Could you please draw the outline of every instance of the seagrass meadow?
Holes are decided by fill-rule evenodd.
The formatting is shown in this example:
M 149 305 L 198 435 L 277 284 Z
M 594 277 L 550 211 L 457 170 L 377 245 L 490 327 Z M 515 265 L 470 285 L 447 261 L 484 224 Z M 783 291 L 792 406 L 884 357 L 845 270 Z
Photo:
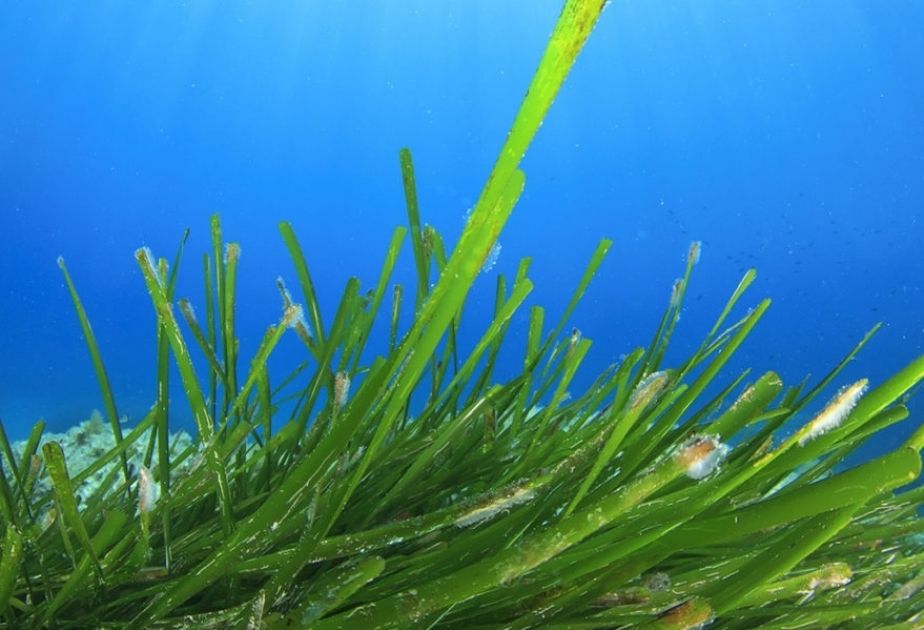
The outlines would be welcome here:
M 498 275 L 493 319 L 470 350 L 456 344 L 468 294 L 525 185 L 519 163 L 605 5 L 601 0 L 568 0 L 489 178 L 458 242 L 451 249 L 420 217 L 411 152 L 399 152 L 409 225 L 395 229 L 377 283 L 368 290 L 351 278 L 335 311 L 319 306 L 306 255 L 289 223 L 278 226 L 299 284 L 293 293 L 279 280 L 283 309 L 251 357 L 240 357 L 235 325 L 239 244 L 225 242 L 218 216 L 211 223 L 212 248 L 195 271 L 204 281 L 204 297 L 191 301 L 174 294 L 186 238 L 168 260 L 141 248 L 135 254 L 157 320 L 157 385 L 150 411 L 134 428 L 124 430 L 104 362 L 76 287 L 63 260 L 58 260 L 85 337 L 115 445 L 82 471 L 71 465 L 60 443 L 42 440 L 41 421 L 18 452 L 0 430 L 0 626 L 7 628 L 326 628 L 414 627 L 691 628 L 708 624 L 731 628 L 924 628 L 924 487 L 911 485 L 920 475 L 924 425 L 890 453 L 846 470 L 842 460 L 877 432 L 908 418 L 907 399 L 924 376 L 924 356 L 900 367 L 884 382 L 842 382 L 841 372 L 876 334 L 875 326 L 819 381 L 785 385 L 776 374 L 729 373 L 726 365 L 768 310 L 769 299 L 746 305 L 756 271 L 747 270 L 696 351 L 674 366 L 663 363 L 701 247 L 694 242 L 651 340 L 602 373 L 583 393 L 570 390 L 592 343 L 569 324 L 571 313 L 590 286 L 612 243 L 602 239 L 563 313 L 524 306 L 532 287 L 526 258 L 511 279 Z M 187 399 L 197 430 L 191 446 L 172 448 L 170 397 Z M 295 335 L 304 346 L 304 362 L 270 374 L 269 359 L 284 335 Z M 521 373 L 500 383 L 493 369 L 501 349 L 523 353 Z M 399 253 L 408 248 L 416 266 L 416 284 L 404 292 L 392 275 Z M 529 310 L 524 349 L 503 344 L 515 313 Z M 101 472 L 105 480 L 78 501 L 80 485 Z M 370 332 L 382 318 L 390 334 L 381 344 Z M 408 308 L 415 314 L 408 330 L 398 325 Z

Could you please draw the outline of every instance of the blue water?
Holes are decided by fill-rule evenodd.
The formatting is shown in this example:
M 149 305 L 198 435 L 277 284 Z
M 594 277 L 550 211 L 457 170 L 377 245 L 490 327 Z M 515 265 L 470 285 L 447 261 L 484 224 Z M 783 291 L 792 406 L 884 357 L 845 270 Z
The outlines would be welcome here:
M 138 419 L 153 401 L 153 312 L 131 252 L 141 244 L 171 258 L 184 227 L 193 228 L 178 292 L 201 306 L 201 254 L 208 248 L 208 215 L 220 211 L 228 238 L 241 242 L 239 334 L 245 358 L 279 312 L 276 275 L 298 286 L 275 225 L 290 219 L 303 242 L 329 320 L 349 274 L 373 287 L 393 227 L 405 220 L 397 152 L 404 145 L 414 150 L 423 217 L 453 243 L 495 157 L 559 10 L 559 0 L 335 2 L 3 2 L 0 7 L 0 413 L 15 438 L 43 416 L 51 429 L 64 429 L 102 405 L 86 352 L 55 258 L 65 256 L 95 327 L 122 412 Z M 705 244 L 668 363 L 680 362 L 702 337 L 747 267 L 761 273 L 745 303 L 770 295 L 775 303 L 724 377 L 746 367 L 777 370 L 788 384 L 823 374 L 878 320 L 884 329 L 837 384 L 868 376 L 874 384 L 924 351 L 924 34 L 924 5 L 916 0 L 879 1 L 620 1 L 610 4 L 525 160 L 528 188 L 501 238 L 502 254 L 494 271 L 511 275 L 520 257 L 532 254 L 533 304 L 544 304 L 554 322 L 599 238 L 612 237 L 615 247 L 572 322 L 594 343 L 575 391 L 622 354 L 649 341 L 692 239 Z M 476 286 L 467 313 L 462 344 L 471 344 L 491 315 L 494 278 L 488 274 Z M 519 364 L 525 315 L 519 317 L 499 374 L 511 375 Z M 875 448 L 887 448 L 920 422 L 924 407 L 918 399 L 911 419 L 881 438 Z M 396 272 L 409 288 L 414 284 L 407 249 Z M 301 358 L 297 343 L 282 346 L 280 360 Z

